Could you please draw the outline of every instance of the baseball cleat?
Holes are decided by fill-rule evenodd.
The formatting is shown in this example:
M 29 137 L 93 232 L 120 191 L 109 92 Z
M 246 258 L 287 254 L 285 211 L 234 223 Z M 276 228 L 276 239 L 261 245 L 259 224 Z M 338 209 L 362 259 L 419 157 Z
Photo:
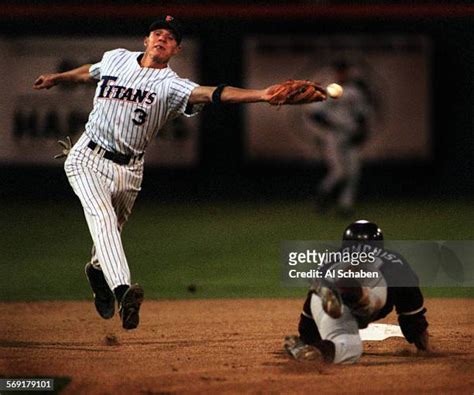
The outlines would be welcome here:
M 109 319 L 113 317 L 115 312 L 115 298 L 113 293 L 110 289 L 104 277 L 103 272 L 94 268 L 90 262 L 88 262 L 85 267 L 85 272 L 88 279 L 90 285 L 93 291 L 94 301 L 95 306 L 98 313 L 101 317 L 105 319 Z
M 332 318 L 336 319 L 342 316 L 342 300 L 337 290 L 321 285 L 316 291 L 317 295 L 321 298 L 323 310 Z
M 285 336 L 284 347 L 286 352 L 296 360 L 315 360 L 321 358 L 321 354 L 317 348 L 313 346 L 304 343 L 297 335 Z
M 139 284 L 135 284 L 130 286 L 123 296 L 121 301 L 120 306 L 119 314 L 122 321 L 122 325 L 124 329 L 134 329 L 138 326 L 139 322 L 139 310 L 144 298 L 144 290 Z

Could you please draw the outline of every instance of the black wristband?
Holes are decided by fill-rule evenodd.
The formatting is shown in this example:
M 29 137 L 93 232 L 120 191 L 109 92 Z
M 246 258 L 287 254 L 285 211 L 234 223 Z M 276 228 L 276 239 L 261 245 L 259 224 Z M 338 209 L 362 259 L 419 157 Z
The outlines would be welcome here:
M 221 96 L 223 89 L 229 84 L 219 84 L 212 94 L 212 103 L 215 104 L 221 104 Z

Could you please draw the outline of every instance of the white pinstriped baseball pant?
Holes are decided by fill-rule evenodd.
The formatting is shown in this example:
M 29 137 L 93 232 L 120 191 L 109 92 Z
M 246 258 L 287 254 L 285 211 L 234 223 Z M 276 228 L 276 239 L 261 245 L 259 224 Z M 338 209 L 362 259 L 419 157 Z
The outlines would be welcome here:
M 65 171 L 72 188 L 81 201 L 88 226 L 93 242 L 92 257 L 91 261 L 94 267 L 101 269 L 108 284 L 113 291 L 118 285 L 131 285 L 131 276 L 121 239 L 121 231 L 130 216 L 135 200 L 140 190 L 143 176 L 143 158 L 130 165 L 119 165 L 87 147 L 90 140 L 84 133 L 69 153 L 64 165 Z

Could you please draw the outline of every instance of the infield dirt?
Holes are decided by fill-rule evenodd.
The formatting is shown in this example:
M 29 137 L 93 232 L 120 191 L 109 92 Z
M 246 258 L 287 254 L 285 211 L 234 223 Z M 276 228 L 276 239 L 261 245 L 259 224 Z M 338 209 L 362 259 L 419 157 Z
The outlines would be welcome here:
M 427 299 L 429 326 L 434 353 L 420 354 L 402 338 L 393 338 L 380 342 L 364 342 L 364 354 L 358 364 L 349 366 L 326 365 L 315 362 L 298 362 L 290 359 L 282 350 L 283 337 L 288 334 L 295 334 L 302 300 L 290 299 L 227 299 L 223 300 L 145 301 L 142 311 L 140 328 L 131 332 L 122 331 L 118 317 L 106 322 L 98 317 L 91 302 L 60 302 L 0 303 L 1 326 L 0 341 L 0 375 L 4 377 L 49 377 L 68 376 L 72 380 L 61 393 L 70 394 L 258 393 L 439 393 L 474 394 L 474 299 Z M 393 312 L 384 322 L 397 323 Z

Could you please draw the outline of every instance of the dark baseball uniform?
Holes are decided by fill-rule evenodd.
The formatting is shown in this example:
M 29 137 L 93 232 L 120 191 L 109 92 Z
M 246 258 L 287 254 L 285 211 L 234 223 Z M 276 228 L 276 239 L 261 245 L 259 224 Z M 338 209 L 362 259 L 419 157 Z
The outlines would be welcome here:
M 300 336 L 305 343 L 316 345 L 323 340 L 333 341 L 335 348 L 334 363 L 352 363 L 357 361 L 362 353 L 362 343 L 359 333 L 359 328 L 365 328 L 369 323 L 385 317 L 394 309 L 397 313 L 401 329 L 407 340 L 412 344 L 428 325 L 424 316 L 423 297 L 418 284 L 418 278 L 409 265 L 400 255 L 374 246 L 367 246 L 375 255 L 374 269 L 383 274 L 383 279 L 377 280 L 371 288 L 367 283 L 361 282 L 365 297 L 363 305 L 359 304 L 360 299 L 350 300 L 357 288 L 354 283 L 344 291 L 336 285 L 333 285 L 340 290 L 343 302 L 342 317 L 335 319 L 329 316 L 323 309 L 321 299 L 313 290 L 309 292 L 301 314 L 299 326 Z M 324 271 L 337 267 L 341 263 L 333 263 L 325 267 Z

